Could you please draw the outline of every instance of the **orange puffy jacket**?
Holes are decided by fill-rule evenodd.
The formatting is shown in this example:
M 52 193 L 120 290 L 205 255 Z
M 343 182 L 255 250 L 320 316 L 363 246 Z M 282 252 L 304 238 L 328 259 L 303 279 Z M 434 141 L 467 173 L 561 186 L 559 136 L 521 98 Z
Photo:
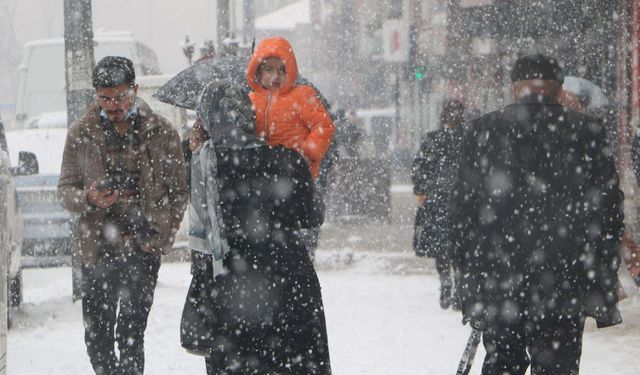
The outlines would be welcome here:
M 318 98 L 314 89 L 304 85 L 296 85 L 298 70 L 296 59 L 291 46 L 287 40 L 281 37 L 274 37 L 265 39 L 259 43 L 250 59 L 247 70 L 247 80 L 253 91 L 250 95 L 251 100 L 255 108 L 258 135 L 266 139 L 271 146 L 280 145 L 293 149 L 300 153 L 309 165 L 313 178 L 317 177 L 320 168 L 320 164 L 329 146 L 334 130 L 334 125 L 329 114 Z M 261 86 L 257 81 L 256 77 L 257 69 L 264 60 L 270 57 L 275 57 L 280 59 L 284 62 L 286 70 L 286 81 L 278 90 L 270 91 Z

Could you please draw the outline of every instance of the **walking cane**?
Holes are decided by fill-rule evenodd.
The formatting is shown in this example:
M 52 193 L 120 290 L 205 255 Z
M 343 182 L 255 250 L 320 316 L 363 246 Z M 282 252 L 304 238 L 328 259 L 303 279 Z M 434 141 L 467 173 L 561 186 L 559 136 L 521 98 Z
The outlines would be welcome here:
M 473 327 L 469 337 L 465 348 L 459 363 L 456 375 L 468 375 L 471 369 L 476 352 L 478 346 L 483 332 Z

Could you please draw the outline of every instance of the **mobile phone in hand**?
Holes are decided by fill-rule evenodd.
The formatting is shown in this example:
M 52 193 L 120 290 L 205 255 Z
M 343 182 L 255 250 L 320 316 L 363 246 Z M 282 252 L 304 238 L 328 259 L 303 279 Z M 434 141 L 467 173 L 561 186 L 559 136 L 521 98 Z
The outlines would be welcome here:
M 104 191 L 113 190 L 117 188 L 117 183 L 112 179 L 106 179 L 108 180 L 104 180 L 97 184 L 96 189 L 99 191 Z

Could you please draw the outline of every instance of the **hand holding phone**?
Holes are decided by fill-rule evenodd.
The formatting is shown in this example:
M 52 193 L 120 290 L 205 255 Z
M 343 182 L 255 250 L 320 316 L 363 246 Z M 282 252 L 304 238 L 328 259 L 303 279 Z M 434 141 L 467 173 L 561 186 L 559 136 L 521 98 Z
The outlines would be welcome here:
M 118 185 L 116 181 L 113 179 L 105 179 L 107 180 L 103 180 L 98 183 L 97 182 L 96 189 L 99 191 L 111 191 L 117 189 Z
M 89 188 L 87 192 L 87 199 L 88 203 L 96 207 L 103 208 L 101 209 L 107 208 L 113 204 L 117 199 L 119 195 L 118 190 L 114 189 L 98 189 L 98 185 L 97 182 L 93 182 Z

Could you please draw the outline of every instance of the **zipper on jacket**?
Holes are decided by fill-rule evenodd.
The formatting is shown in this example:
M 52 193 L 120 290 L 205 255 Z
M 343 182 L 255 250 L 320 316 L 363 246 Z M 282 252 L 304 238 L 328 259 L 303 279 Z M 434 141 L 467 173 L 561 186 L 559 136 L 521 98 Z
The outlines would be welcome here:
M 267 103 L 265 111 L 265 133 L 266 139 L 268 142 L 270 135 L 270 131 L 268 117 L 272 96 L 272 92 L 273 91 L 269 90 L 267 96 Z

